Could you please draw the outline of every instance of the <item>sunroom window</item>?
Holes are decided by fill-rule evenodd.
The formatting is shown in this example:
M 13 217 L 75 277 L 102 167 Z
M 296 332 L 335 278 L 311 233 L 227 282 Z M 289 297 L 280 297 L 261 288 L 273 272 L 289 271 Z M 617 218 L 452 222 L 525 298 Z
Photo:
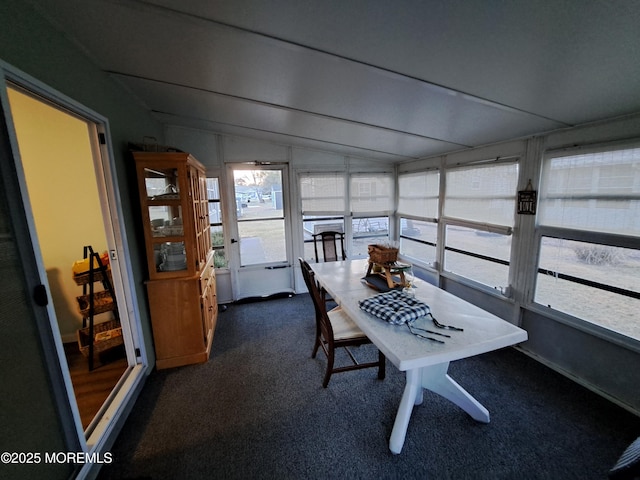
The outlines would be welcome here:
M 385 244 L 389 242 L 389 214 L 393 211 L 394 191 L 394 179 L 390 173 L 377 173 L 373 174 L 352 174 L 350 178 L 350 207 L 352 214 L 352 239 L 350 251 L 352 257 L 367 257 L 369 244 Z
M 435 267 L 436 261 L 437 222 L 439 199 L 439 180 L 440 176 L 437 170 L 400 174 L 398 180 L 398 208 L 397 213 L 400 219 L 400 253 L 413 263 L 422 264 Z
M 476 165 L 450 169 L 446 171 L 446 193 L 444 202 L 445 250 L 443 270 L 469 279 L 497 290 L 504 294 L 508 294 L 509 278 L 509 262 L 511 254 L 511 235 L 515 217 L 516 188 L 518 177 L 518 163 L 511 161 L 504 163 L 476 164 Z
M 304 258 L 308 261 L 315 261 L 313 238 L 314 234 L 329 230 L 345 232 L 344 220 L 346 205 L 346 173 L 300 173 L 299 178 L 299 188 L 301 200 L 302 223 L 303 229 Z
M 640 339 L 640 324 L 636 315 L 640 308 L 640 167 L 640 148 L 617 148 L 548 155 L 543 164 L 538 223 L 540 251 L 534 302 L 544 306 L 596 324 L 636 339 Z

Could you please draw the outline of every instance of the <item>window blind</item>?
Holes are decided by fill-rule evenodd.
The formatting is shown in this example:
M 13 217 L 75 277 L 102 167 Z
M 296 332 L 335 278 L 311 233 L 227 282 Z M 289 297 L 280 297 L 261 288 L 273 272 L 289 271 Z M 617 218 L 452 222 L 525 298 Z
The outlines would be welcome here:
M 351 212 L 355 214 L 362 213 L 390 213 L 393 209 L 394 198 L 393 177 L 391 174 L 381 173 L 376 174 L 355 174 L 350 177 L 350 202 Z
M 399 193 L 398 212 L 401 215 L 410 215 L 425 218 L 438 218 L 439 190 L 439 171 L 424 171 L 426 172 L 408 173 L 399 175 L 398 182 Z
M 344 214 L 346 209 L 346 179 L 344 173 L 305 173 L 299 175 L 299 188 L 301 199 L 301 206 L 303 215 L 324 214 L 337 213 Z
M 518 173 L 518 164 L 514 162 L 488 165 L 478 165 L 450 169 L 446 171 L 446 193 L 444 203 L 444 212 L 446 216 L 478 222 L 498 225 L 513 226 L 515 218 L 515 207 Z
M 541 225 L 635 236 L 640 236 L 640 148 L 625 149 L 549 157 L 543 163 L 541 190 L 539 197 L 538 220 Z

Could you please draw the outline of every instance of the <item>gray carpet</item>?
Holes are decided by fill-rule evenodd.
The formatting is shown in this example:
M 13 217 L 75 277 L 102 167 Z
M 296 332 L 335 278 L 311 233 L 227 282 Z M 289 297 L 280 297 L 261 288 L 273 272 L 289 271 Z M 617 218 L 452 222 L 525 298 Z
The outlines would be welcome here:
M 209 363 L 152 373 L 112 451 L 115 462 L 102 468 L 100 479 L 368 479 L 604 479 L 624 449 L 640 434 L 640 419 L 590 392 L 511 348 L 452 363 L 449 374 L 490 410 L 491 424 L 478 424 L 450 402 L 426 391 L 424 404 L 414 408 L 402 454 L 393 456 L 388 449 L 388 441 L 404 384 L 404 375 L 388 362 L 386 380 L 378 381 L 375 368 L 333 375 L 327 390 L 321 386 L 325 363 L 323 355 L 310 359 L 314 331 L 312 302 L 307 294 L 289 298 L 231 306 L 219 316 Z M 356 353 L 374 356 L 375 351 L 362 347 Z

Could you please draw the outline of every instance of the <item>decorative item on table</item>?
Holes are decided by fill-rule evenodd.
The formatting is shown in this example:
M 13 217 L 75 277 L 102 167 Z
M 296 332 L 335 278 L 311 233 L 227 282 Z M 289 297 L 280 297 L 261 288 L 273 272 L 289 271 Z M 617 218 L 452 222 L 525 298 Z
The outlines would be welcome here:
M 415 296 L 415 290 L 416 286 L 414 281 L 415 277 L 413 270 L 413 266 L 411 264 L 410 267 L 404 271 L 404 281 L 405 279 L 404 285 L 403 292 L 410 296 Z
M 378 244 L 370 244 L 368 246 L 369 262 L 377 264 L 387 264 L 392 263 L 397 261 L 399 249 L 396 247 L 389 244 L 388 245 Z
M 379 291 L 398 290 L 404 289 L 407 285 L 406 272 L 412 271 L 412 264 L 397 262 L 398 250 L 396 246 L 376 244 L 378 245 L 369 245 L 369 259 L 365 276 L 363 279 L 369 286 Z M 413 275 L 411 272 L 410 282 L 413 282 Z M 413 290 L 406 292 L 413 293 Z

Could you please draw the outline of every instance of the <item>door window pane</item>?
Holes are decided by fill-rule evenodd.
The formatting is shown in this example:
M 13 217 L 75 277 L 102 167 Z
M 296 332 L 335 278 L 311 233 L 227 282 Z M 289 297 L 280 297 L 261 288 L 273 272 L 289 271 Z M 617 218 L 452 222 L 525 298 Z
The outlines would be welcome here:
M 237 210 L 242 208 L 242 215 L 238 217 L 238 232 L 240 239 L 240 266 L 246 266 L 267 263 L 283 263 L 287 262 L 287 256 L 282 185 L 282 171 L 263 169 L 261 170 L 234 170 L 234 185 Z
M 286 262 L 286 246 L 285 237 L 284 220 L 280 219 L 274 219 L 257 222 L 239 222 L 238 227 L 240 242 L 241 265 L 245 266 L 264 263 L 279 262 Z

